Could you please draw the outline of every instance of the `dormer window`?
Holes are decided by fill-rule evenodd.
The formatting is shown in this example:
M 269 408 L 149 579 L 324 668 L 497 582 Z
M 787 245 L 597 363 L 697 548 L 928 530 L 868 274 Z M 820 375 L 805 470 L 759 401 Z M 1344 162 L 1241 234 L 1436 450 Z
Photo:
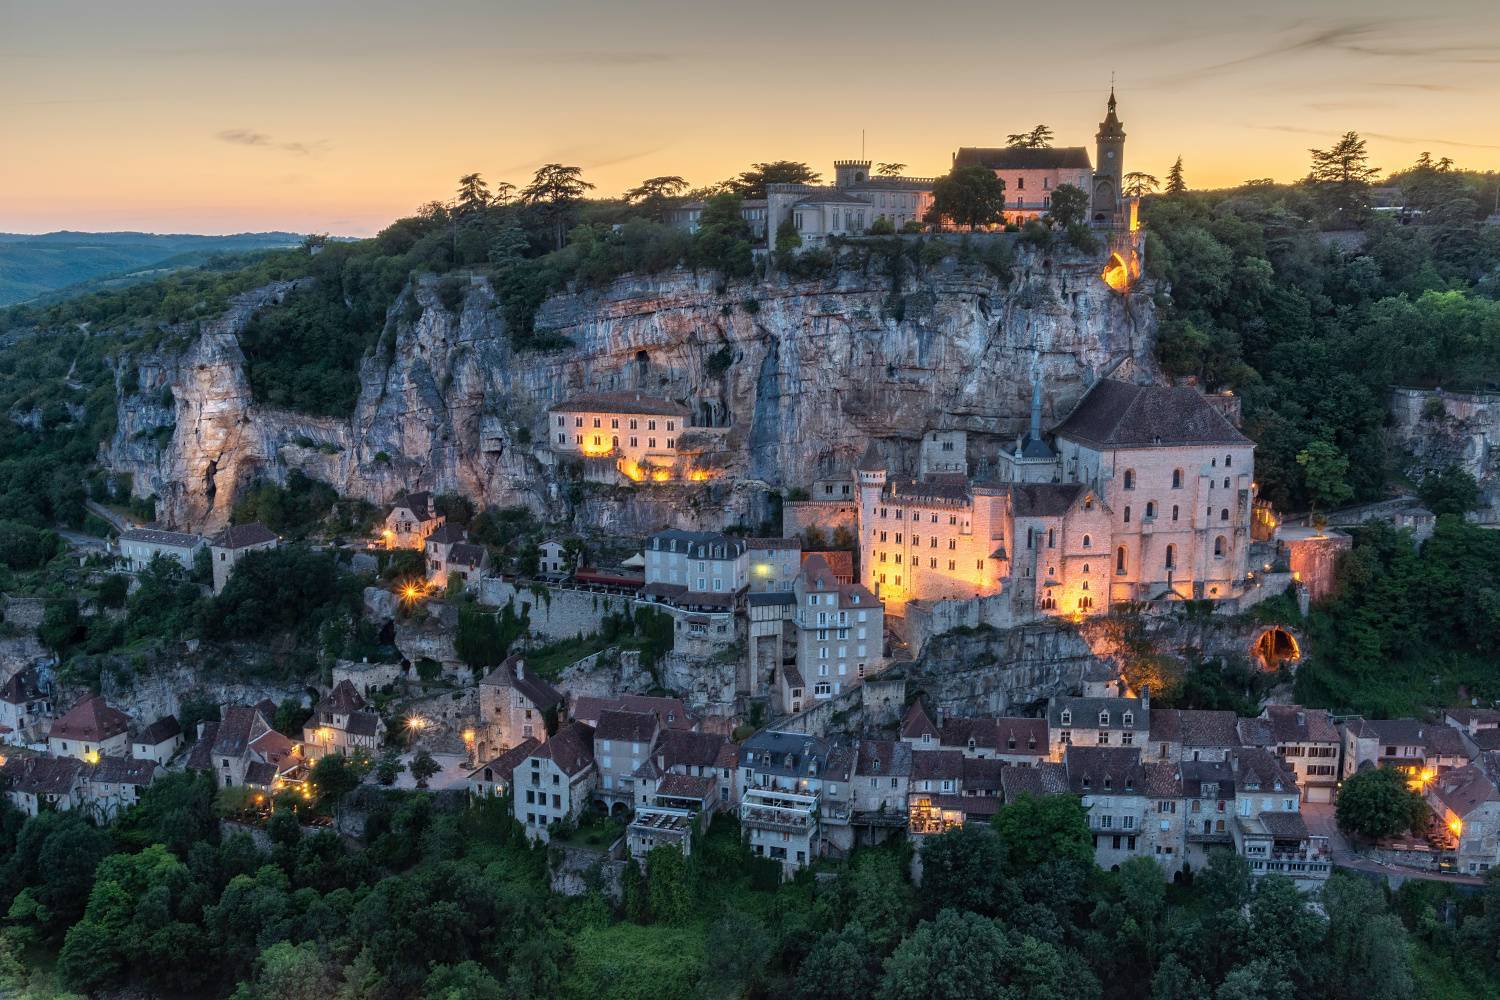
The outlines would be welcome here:
M 1060 723 L 1065 726 L 1071 725 L 1071 711 L 1068 709 L 1063 709 L 1060 715 Z
M 1123 725 L 1128 727 L 1133 726 L 1134 722 L 1133 712 L 1127 711 L 1123 713 L 1122 720 Z
M 1091 786 L 1091 782 L 1089 777 L 1086 774 L 1081 781 L 1081 786 L 1084 790 L 1088 790 Z
M 967 749 L 970 751 L 974 751 L 976 748 L 976 742 L 974 738 L 970 737 L 967 742 Z
M 930 744 L 932 741 L 932 735 L 929 733 L 923 733 L 921 737 L 921 742 L 924 744 Z
M 1099 712 L 1099 724 L 1101 727 L 1108 726 L 1110 722 L 1110 714 L 1107 709 Z
M 1012 750 L 1016 749 L 1016 741 L 1013 736 L 1008 738 L 1007 743 L 1007 749 Z
M 1106 774 L 1103 779 L 1103 789 L 1107 791 L 1112 788 L 1112 779 Z

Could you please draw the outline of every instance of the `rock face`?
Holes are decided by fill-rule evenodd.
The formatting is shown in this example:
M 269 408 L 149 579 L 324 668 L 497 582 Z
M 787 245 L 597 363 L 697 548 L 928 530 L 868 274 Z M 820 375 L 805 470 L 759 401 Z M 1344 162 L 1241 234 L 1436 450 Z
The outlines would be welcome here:
M 1483 506 L 1500 507 L 1500 393 L 1490 392 L 1467 393 L 1403 388 L 1392 390 L 1388 434 L 1397 448 L 1411 457 L 1406 470 L 1415 480 L 1428 473 L 1456 466 L 1470 473 L 1480 485 Z
M 1078 630 L 1066 624 L 1045 624 L 1008 629 L 944 634 L 931 639 L 920 660 L 905 668 L 906 692 L 925 691 L 938 711 L 961 718 L 1027 714 L 1051 697 L 1080 692 L 1085 673 L 1101 661 Z
M 262 406 L 252 401 L 236 334 L 253 313 L 284 298 L 291 286 L 278 284 L 244 296 L 185 349 L 135 358 L 140 390 L 121 396 L 118 431 L 101 456 L 114 471 L 133 473 L 136 494 L 159 496 L 159 519 L 178 527 L 212 531 L 225 523 L 234 496 L 261 476 L 279 481 L 295 468 L 345 493 L 380 504 L 406 488 L 461 492 L 480 504 L 519 505 L 619 533 L 757 522 L 768 514 L 765 492 L 847 472 L 871 438 L 882 439 L 894 471 L 915 469 L 917 441 L 928 429 L 966 429 L 975 469 L 1026 425 L 1033 370 L 1042 377 L 1048 422 L 1062 415 L 1092 380 L 1127 363 L 1149 369 L 1154 321 L 1148 294 L 1116 295 L 1099 279 L 1099 259 L 1020 252 L 1010 279 L 950 260 L 894 284 L 878 267 L 805 283 L 778 278 L 719 286 L 717 276 L 684 271 L 620 280 L 604 288 L 556 296 L 543 304 L 535 325 L 567 338 L 573 346 L 553 352 L 513 351 L 492 288 L 480 277 L 470 278 L 457 311 L 443 307 L 434 276 L 415 281 L 392 305 L 379 347 L 362 360 L 359 402 L 348 420 L 309 417 Z M 683 437 L 726 477 L 694 487 L 560 489 L 545 449 L 547 406 L 578 391 L 632 389 L 685 402 L 704 431 Z

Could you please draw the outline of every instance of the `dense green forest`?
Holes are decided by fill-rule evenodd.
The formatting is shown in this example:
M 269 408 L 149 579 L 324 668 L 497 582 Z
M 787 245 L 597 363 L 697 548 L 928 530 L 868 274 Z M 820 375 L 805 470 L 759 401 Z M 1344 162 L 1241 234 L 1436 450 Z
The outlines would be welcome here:
M 1350 191 L 1339 185 L 1251 183 L 1237 190 L 1148 195 L 1143 211 L 1148 237 L 1147 272 L 1164 282 L 1157 352 L 1169 375 L 1196 375 L 1210 388 L 1230 387 L 1243 397 L 1246 432 L 1257 442 L 1256 469 L 1263 493 L 1282 509 L 1379 497 L 1394 473 L 1394 460 L 1383 444 L 1387 391 L 1391 385 L 1468 388 L 1500 382 L 1500 225 L 1482 224 L 1500 175 L 1467 173 L 1429 163 L 1392 178 L 1406 187 L 1406 204 L 1425 213 L 1405 221 L 1369 209 L 1368 178 Z M 1342 471 L 1331 482 L 1313 483 L 1297 458 L 1317 441 L 1332 446 L 1322 464 Z M 1324 230 L 1339 225 L 1337 240 Z
M 304 816 L 359 809 L 367 821 L 357 846 L 328 831 L 300 829 L 289 798 L 269 823 L 270 849 L 258 849 L 246 835 L 221 836 L 218 815 L 240 805 L 206 776 L 177 774 L 155 784 L 120 822 L 106 831 L 70 813 L 0 813 L 0 890 L 8 924 L 0 936 L 0 993 L 36 1000 L 133 985 L 163 998 L 232 996 L 237 1000 L 500 1000 L 504 998 L 792 997 L 819 1000 L 884 996 L 907 1000 L 1095 1000 L 1151 997 L 1155 1000 L 1385 1000 L 1493 998 L 1500 965 L 1500 876 L 1492 875 L 1480 895 L 1460 896 L 1439 883 L 1409 883 L 1393 895 L 1363 878 L 1336 874 L 1314 903 L 1277 875 L 1252 882 L 1245 862 L 1226 851 L 1178 884 L 1167 884 L 1153 860 L 1140 857 L 1109 873 L 1094 866 L 1082 806 L 1071 798 L 1023 799 L 1001 811 L 994 822 L 932 837 L 921 847 L 922 885 L 911 885 L 905 845 L 863 850 L 780 885 L 777 865 L 751 857 L 731 817 L 721 817 L 688 858 L 665 846 L 626 868 L 618 901 L 596 888 L 575 899 L 549 893 L 550 848 L 529 846 L 501 799 L 456 809 L 424 793 L 357 793 L 342 757 L 314 772 L 319 797 L 296 806 Z

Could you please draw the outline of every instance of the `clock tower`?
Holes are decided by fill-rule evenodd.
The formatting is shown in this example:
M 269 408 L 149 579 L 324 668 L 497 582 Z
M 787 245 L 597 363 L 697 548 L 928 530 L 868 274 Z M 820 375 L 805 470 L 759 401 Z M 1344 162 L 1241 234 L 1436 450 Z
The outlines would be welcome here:
M 1096 227 L 1108 227 L 1122 224 L 1122 199 L 1123 159 L 1125 132 L 1116 112 L 1116 97 L 1111 86 L 1106 117 L 1100 124 L 1096 137 L 1096 160 L 1091 197 L 1091 221 Z

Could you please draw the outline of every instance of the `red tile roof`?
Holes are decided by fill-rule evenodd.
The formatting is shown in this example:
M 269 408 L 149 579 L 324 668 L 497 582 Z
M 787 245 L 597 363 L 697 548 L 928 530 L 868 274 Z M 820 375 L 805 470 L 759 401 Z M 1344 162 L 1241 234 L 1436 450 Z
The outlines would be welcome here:
M 124 713 L 108 705 L 101 695 L 93 695 L 83 700 L 65 715 L 53 722 L 49 734 L 50 738 L 72 739 L 93 742 L 99 742 L 129 731 L 129 719 Z

